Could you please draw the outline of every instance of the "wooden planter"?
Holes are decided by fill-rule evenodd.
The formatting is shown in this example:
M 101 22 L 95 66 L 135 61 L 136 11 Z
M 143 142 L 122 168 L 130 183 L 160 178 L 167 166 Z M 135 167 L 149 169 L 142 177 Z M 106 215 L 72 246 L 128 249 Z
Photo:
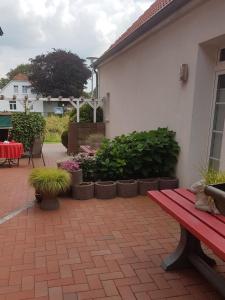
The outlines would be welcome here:
M 214 200 L 216 206 L 219 211 L 222 215 L 225 215 L 225 183 L 221 183 L 221 184 L 210 185 L 205 187 L 205 191 L 204 189 L 206 195 L 211 196 Z
M 117 188 L 118 196 L 121 197 L 126 197 L 124 198 L 130 197 L 134 197 L 138 195 L 138 184 L 136 180 L 121 180 L 117 181 Z
M 117 193 L 117 186 L 116 182 L 112 181 L 100 181 L 95 183 L 95 194 L 96 198 L 101 199 L 111 199 L 116 197 Z
M 55 210 L 59 208 L 59 202 L 58 198 L 54 195 L 46 194 L 42 194 L 41 197 L 40 204 L 40 208 L 44 210 Z
M 159 179 L 157 178 L 148 178 L 144 179 L 140 179 L 138 180 L 139 192 L 140 195 L 146 196 L 148 191 L 151 190 L 158 190 L 159 186 Z
M 94 183 L 92 182 L 83 182 L 79 184 L 75 186 L 74 185 L 72 189 L 73 193 L 73 198 L 79 200 L 85 200 L 89 199 L 94 198 Z
M 173 177 L 161 177 L 163 178 L 159 178 L 159 190 L 168 189 L 175 189 L 179 187 L 179 180 L 177 178 Z

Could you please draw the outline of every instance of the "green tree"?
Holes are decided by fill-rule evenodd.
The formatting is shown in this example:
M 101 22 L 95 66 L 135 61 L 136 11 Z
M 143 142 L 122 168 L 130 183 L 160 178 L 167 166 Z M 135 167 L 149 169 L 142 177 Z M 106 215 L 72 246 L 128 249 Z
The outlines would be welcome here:
M 19 65 L 15 68 L 10 70 L 7 74 L 7 78 L 10 80 L 12 80 L 14 76 L 15 76 L 19 73 L 20 73 L 24 74 L 28 76 L 30 71 L 30 64 L 21 64 Z
M 70 97 L 68 96 L 80 97 L 87 82 L 87 80 L 91 75 L 90 71 L 85 64 L 83 59 L 79 58 L 79 56 L 69 51 L 58 49 L 53 49 L 53 51 L 47 54 L 37 55 L 34 59 L 30 59 L 31 63 L 31 68 L 29 76 L 29 80 L 30 80 L 35 92 L 46 96 L 59 97 L 57 96 Z
M 30 69 L 30 64 L 21 64 L 16 67 L 17 68 L 12 69 L 6 74 L 7 78 L 0 78 L 0 88 L 2 88 L 19 73 L 20 73 L 24 74 L 28 76 Z

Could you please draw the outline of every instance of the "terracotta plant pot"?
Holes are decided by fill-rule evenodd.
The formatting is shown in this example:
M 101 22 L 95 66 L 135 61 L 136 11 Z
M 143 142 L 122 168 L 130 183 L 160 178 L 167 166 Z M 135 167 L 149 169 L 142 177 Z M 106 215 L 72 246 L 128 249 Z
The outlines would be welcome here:
M 40 208 L 44 210 L 55 210 L 59 208 L 59 202 L 58 198 L 54 195 L 46 194 L 42 194 L 42 197 L 40 203 Z
M 94 183 L 92 182 L 83 182 L 79 184 L 75 186 L 74 185 L 72 189 L 73 193 L 73 198 L 79 200 L 85 200 L 89 199 L 94 198 Z
M 117 181 L 117 188 L 118 196 L 121 197 L 133 197 L 137 196 L 138 192 L 138 182 L 135 180 L 121 180 Z
M 217 184 L 206 186 L 204 192 L 205 190 L 205 194 L 212 197 L 214 200 L 216 206 L 219 211 L 222 215 L 225 215 L 225 183 L 220 183 L 222 184 Z
M 77 185 L 81 183 L 83 180 L 83 176 L 82 169 L 77 170 L 72 172 L 70 172 L 71 174 L 71 181 L 72 187 Z
M 113 181 L 100 181 L 95 183 L 95 194 L 96 198 L 101 199 L 111 199 L 116 197 L 117 193 L 117 183 Z
M 144 179 L 140 179 L 138 180 L 139 192 L 140 195 L 146 196 L 148 191 L 151 190 L 158 190 L 159 186 L 159 179 L 157 178 L 148 178 Z
M 163 178 L 159 178 L 159 190 L 168 189 L 175 189 L 179 187 L 179 180 L 177 178 L 173 177 L 161 177 Z

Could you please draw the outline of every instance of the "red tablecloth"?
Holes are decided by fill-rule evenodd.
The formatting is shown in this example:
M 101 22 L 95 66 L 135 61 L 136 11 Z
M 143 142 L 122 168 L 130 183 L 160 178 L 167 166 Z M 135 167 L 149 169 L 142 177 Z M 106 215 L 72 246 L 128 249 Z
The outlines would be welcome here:
M 11 159 L 16 159 L 21 158 L 22 154 L 24 153 L 23 144 L 21 143 L 17 143 L 13 142 L 7 143 L 0 142 L 0 158 Z

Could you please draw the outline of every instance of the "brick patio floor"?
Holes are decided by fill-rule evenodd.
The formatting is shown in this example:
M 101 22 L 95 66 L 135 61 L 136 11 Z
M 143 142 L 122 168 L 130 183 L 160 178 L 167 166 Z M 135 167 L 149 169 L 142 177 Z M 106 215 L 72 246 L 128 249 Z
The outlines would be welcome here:
M 41 211 L 38 207 L 29 208 L 10 220 L 0 225 L 0 300 L 32 299 L 47 300 L 109 299 L 114 300 L 124 299 L 128 300 L 167 299 L 179 300 L 198 299 L 222 299 L 204 279 L 195 270 L 188 270 L 177 272 L 164 272 L 160 267 L 161 259 L 173 250 L 176 245 L 179 234 L 179 225 L 148 198 L 139 196 L 135 198 L 126 199 L 100 200 L 75 201 L 68 199 L 61 199 L 61 206 L 59 210 L 50 212 Z M 0 205 L 8 199 L 11 204 L 3 210 L 18 206 L 29 200 L 33 193 L 26 183 L 29 170 L 24 164 L 19 169 L 0 169 L 1 183 L 1 190 L 4 189 L 4 201 L 0 200 Z M 58 158 L 64 154 L 63 149 L 49 144 L 45 149 L 47 164 L 52 164 Z M 225 272 L 225 264 L 217 259 L 219 272 Z M 2 186 L 2 180 L 7 183 L 7 187 Z

